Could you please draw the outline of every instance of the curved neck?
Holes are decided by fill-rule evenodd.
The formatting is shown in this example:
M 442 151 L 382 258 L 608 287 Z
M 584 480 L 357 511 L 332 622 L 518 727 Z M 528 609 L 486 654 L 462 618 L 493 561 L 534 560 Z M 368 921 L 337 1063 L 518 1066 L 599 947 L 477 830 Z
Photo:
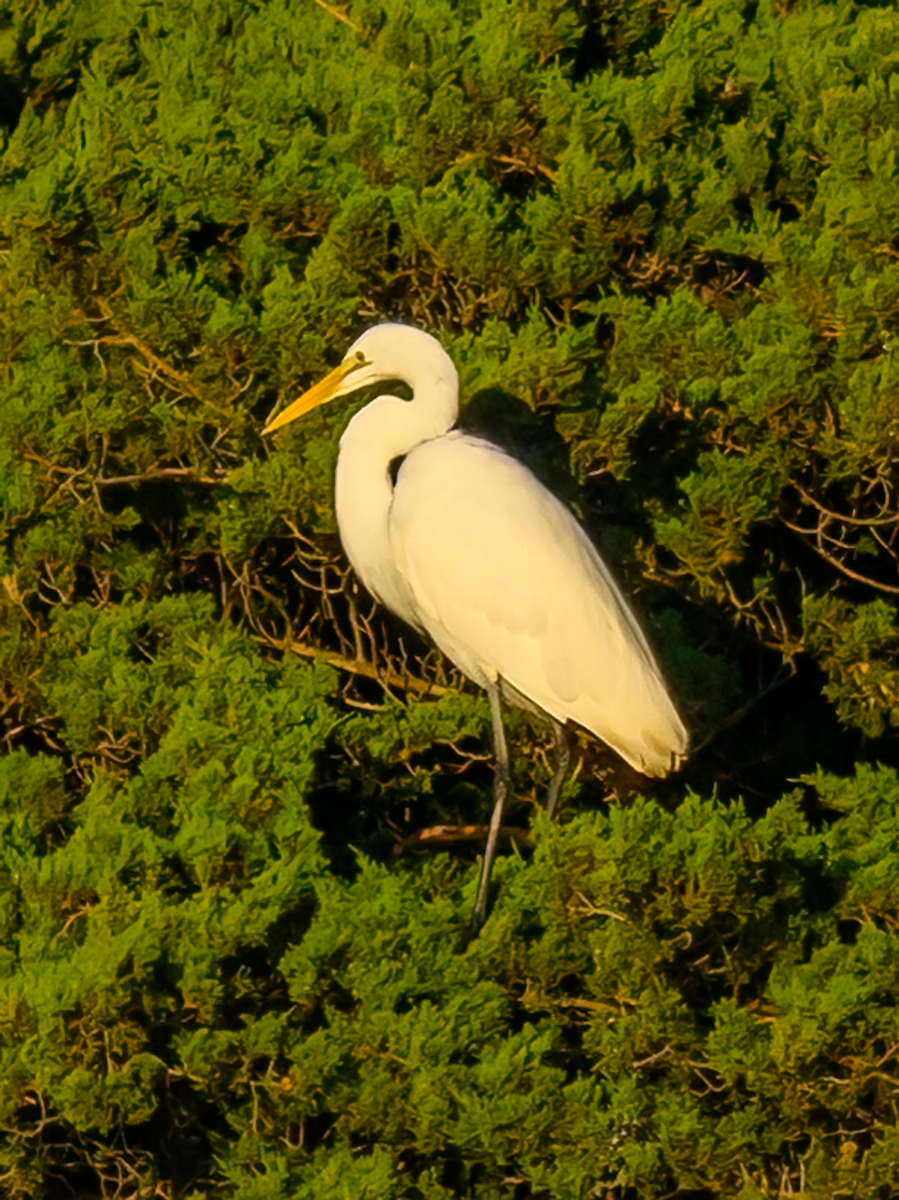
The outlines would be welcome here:
M 390 472 L 392 463 L 423 442 L 447 433 L 456 419 L 458 404 L 455 380 L 429 380 L 426 405 L 388 395 L 378 397 L 351 420 L 341 440 L 335 483 L 335 507 L 344 548 L 356 573 L 374 597 L 415 627 L 421 627 L 413 600 L 404 578 L 396 569 L 390 543 L 389 518 L 394 488 Z

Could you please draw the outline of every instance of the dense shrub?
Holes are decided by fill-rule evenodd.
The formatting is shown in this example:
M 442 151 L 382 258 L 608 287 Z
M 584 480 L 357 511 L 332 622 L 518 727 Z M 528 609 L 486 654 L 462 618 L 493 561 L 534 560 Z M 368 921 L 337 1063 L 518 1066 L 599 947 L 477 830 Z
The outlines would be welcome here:
M 899 15 L 889 3 L 492 0 L 198 0 L 13 0 L 0 8 L 0 497 L 0 687 L 5 755 L 0 761 L 0 1177 L 10 1197 L 425 1198 L 899 1196 L 899 816 L 897 563 Z M 541 816 L 549 738 L 535 717 L 510 713 L 515 795 L 488 926 L 476 942 L 465 938 L 489 793 L 486 703 L 358 589 L 341 558 L 330 497 L 337 438 L 356 400 L 261 441 L 266 416 L 334 363 L 363 327 L 389 316 L 437 332 L 461 369 L 466 423 L 509 445 L 576 508 L 642 613 L 693 732 L 694 755 L 681 777 L 651 786 L 583 737 L 558 824 Z

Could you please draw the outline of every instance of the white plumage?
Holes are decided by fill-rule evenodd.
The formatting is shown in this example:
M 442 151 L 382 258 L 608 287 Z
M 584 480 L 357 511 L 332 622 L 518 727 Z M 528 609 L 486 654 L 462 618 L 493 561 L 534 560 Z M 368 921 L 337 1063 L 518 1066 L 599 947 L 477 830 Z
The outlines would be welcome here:
M 351 420 L 341 440 L 336 481 L 336 509 L 342 541 L 353 567 L 370 592 L 395 613 L 427 635 L 471 679 L 488 690 L 494 714 L 494 737 L 499 739 L 497 690 L 547 712 L 561 725 L 570 719 L 596 734 L 639 771 L 660 777 L 675 768 L 687 751 L 687 735 L 640 627 L 602 560 L 572 515 L 524 466 L 491 443 L 453 430 L 458 411 L 458 380 L 452 361 L 434 338 L 412 327 L 388 323 L 368 330 L 353 345 L 338 368 L 270 423 L 268 433 L 324 402 L 375 383 L 398 380 L 412 387 L 412 401 L 388 395 L 377 397 Z M 482 875 L 480 920 L 486 910 L 486 881 Z M 390 468 L 402 458 L 394 485 Z M 496 750 L 501 765 L 505 761 L 504 744 Z
M 636 768 L 650 775 L 665 775 L 686 748 L 686 736 L 638 624 L 591 543 L 565 507 L 523 466 L 490 443 L 452 432 L 411 450 L 401 467 L 387 521 L 392 562 L 409 591 L 416 622 L 469 678 L 484 687 L 498 678 L 561 723 L 572 720 L 598 735 Z

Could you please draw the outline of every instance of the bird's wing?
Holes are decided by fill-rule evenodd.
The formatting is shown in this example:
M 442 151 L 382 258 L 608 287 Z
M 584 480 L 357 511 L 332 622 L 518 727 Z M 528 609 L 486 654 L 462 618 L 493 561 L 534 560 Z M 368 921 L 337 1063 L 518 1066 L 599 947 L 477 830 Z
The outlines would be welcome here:
M 408 582 L 424 627 L 442 650 L 479 684 L 499 677 L 558 720 L 581 723 L 613 747 L 631 764 L 649 774 L 666 774 L 686 748 L 686 735 L 640 628 L 601 559 L 568 510 L 540 484 L 525 467 L 491 444 L 456 433 L 417 446 L 406 458 L 399 473 L 390 514 L 390 546 L 397 566 Z

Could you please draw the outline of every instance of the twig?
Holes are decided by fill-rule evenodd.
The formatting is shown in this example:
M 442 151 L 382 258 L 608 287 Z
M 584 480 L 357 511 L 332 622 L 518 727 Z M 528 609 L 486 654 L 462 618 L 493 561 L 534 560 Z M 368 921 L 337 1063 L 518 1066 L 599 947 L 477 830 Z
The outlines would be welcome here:
M 869 527 L 888 525 L 899 523 L 899 514 L 887 517 L 864 519 L 852 517 L 831 511 L 817 501 L 799 484 L 794 480 L 790 480 L 790 484 L 797 490 L 804 500 L 830 519 L 848 524 Z
M 852 579 L 889 594 L 899 595 L 899 587 L 879 582 L 854 571 L 847 567 L 821 547 L 810 542 L 806 531 L 788 521 L 782 515 L 780 519 L 787 528 L 803 537 L 804 542 L 827 562 L 843 574 Z
M 143 473 L 111 477 L 97 476 L 92 482 L 98 486 L 117 486 L 150 481 L 163 478 L 174 479 L 187 479 L 201 484 L 216 485 L 224 482 L 224 478 L 227 473 L 224 468 L 214 468 L 213 476 L 199 475 L 194 468 L 173 468 L 165 468 L 153 469 Z
M 278 639 L 255 635 L 254 640 L 281 650 L 306 658 L 318 658 L 337 669 L 354 675 L 372 679 L 386 686 L 393 686 L 406 691 L 426 696 L 440 697 L 449 693 L 454 689 L 387 670 L 381 670 L 375 665 L 369 662 L 352 659 L 336 652 L 329 651 L 318 646 L 301 643 L 288 639 Z
M 331 15 L 351 28 L 358 33 L 362 33 L 362 29 L 346 16 L 345 12 L 329 5 L 322 0 L 314 0 L 318 5 Z

